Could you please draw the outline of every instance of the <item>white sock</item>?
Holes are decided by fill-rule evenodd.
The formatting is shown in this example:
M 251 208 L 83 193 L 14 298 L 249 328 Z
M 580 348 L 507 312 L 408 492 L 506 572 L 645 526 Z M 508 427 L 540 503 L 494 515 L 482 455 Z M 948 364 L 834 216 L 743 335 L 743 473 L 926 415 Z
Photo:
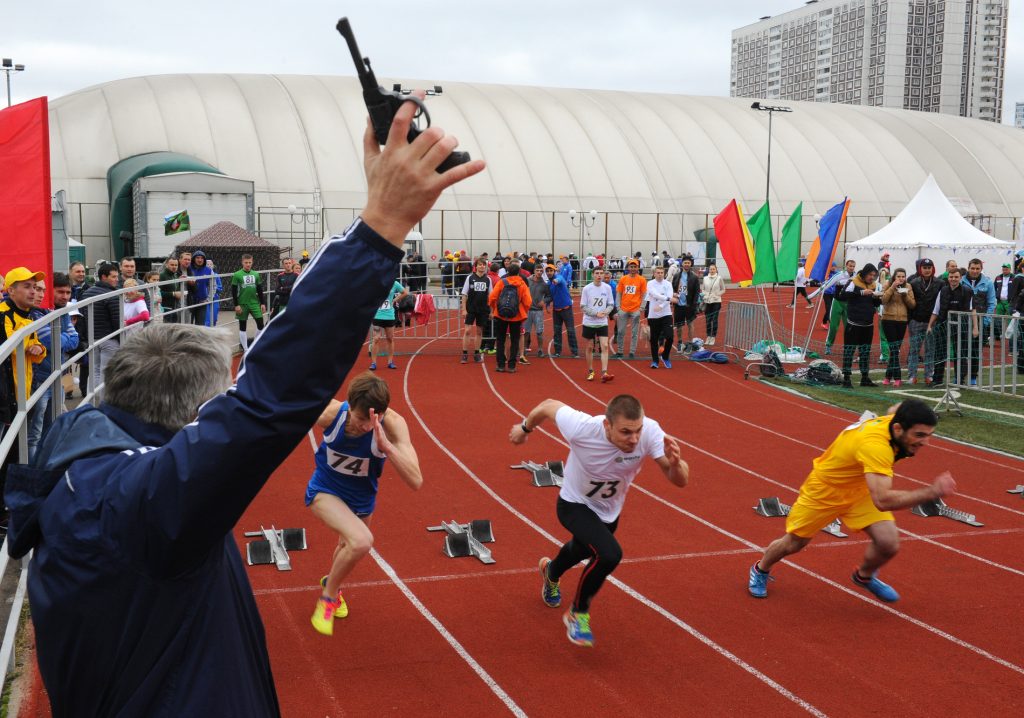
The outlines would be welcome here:
M 246 331 L 239 331 L 240 340 L 240 344 L 243 352 L 247 350 L 248 346 L 248 339 Z

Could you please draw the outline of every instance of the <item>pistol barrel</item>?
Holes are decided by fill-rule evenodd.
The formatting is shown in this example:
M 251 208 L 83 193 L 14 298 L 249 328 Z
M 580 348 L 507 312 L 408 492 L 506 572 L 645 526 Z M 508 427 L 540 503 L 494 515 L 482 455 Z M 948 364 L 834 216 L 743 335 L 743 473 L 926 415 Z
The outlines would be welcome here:
M 375 89 L 377 85 L 375 77 L 360 52 L 349 22 L 348 17 L 343 17 L 337 23 L 336 28 L 346 41 L 356 67 L 357 73 L 361 80 L 369 79 Z

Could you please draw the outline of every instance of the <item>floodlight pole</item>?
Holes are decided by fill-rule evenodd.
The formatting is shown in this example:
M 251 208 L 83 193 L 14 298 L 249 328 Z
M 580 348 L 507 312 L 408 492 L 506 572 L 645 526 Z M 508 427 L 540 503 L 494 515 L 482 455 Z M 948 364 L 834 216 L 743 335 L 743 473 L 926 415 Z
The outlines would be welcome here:
M 574 227 L 579 227 L 580 231 L 580 252 L 579 256 L 580 268 L 580 284 L 582 287 L 582 262 L 585 255 L 584 248 L 584 233 L 587 228 L 591 227 L 595 224 L 598 214 L 597 210 L 592 209 L 588 213 L 578 212 L 574 209 L 568 211 L 569 218 Z
M 11 86 L 11 72 L 17 72 L 24 71 L 26 67 L 22 64 L 15 64 L 11 58 L 3 58 L 0 62 L 0 68 L 5 72 L 6 76 L 7 107 L 11 107 L 12 103 Z
M 765 105 L 759 101 L 754 101 L 751 106 L 751 109 L 769 112 L 768 138 L 767 164 L 766 171 L 766 186 L 765 203 L 768 204 L 770 192 L 771 155 L 772 141 L 772 122 L 774 112 L 793 112 L 791 107 Z

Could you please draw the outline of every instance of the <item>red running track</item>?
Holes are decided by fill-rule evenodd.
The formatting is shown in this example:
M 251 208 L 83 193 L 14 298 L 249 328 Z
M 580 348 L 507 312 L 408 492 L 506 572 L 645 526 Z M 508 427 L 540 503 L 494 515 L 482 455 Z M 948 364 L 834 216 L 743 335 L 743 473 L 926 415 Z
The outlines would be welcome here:
M 746 594 L 746 574 L 760 547 L 783 532 L 782 520 L 757 517 L 750 508 L 762 495 L 791 500 L 813 458 L 854 415 L 743 380 L 739 367 L 676 362 L 673 370 L 650 370 L 646 362 L 613 362 L 614 384 L 585 383 L 583 361 L 538 359 L 515 375 L 493 374 L 493 363 L 462 365 L 452 356 L 399 357 L 400 370 L 382 372 L 391 383 L 395 409 L 407 419 L 424 469 L 425 487 L 413 493 L 386 471 L 374 523 L 375 555 L 356 568 L 344 589 L 351 611 L 329 639 L 314 632 L 308 621 L 336 539 L 301 504 L 312 464 L 311 444 L 304 441 L 271 479 L 235 530 L 237 539 L 259 524 L 308 527 L 310 549 L 292 554 L 293 572 L 254 566 L 249 572 L 266 627 L 282 708 L 287 716 L 463 713 L 490 715 L 784 715 L 1017 716 L 1024 707 L 1024 648 L 1016 628 L 1024 570 L 1019 548 L 1024 526 L 1024 503 L 1004 490 L 1024 481 L 1024 462 L 941 440 L 898 466 L 897 486 L 914 486 L 949 468 L 962 489 L 951 505 L 978 515 L 984 528 L 900 513 L 904 550 L 883 573 L 904 598 L 888 607 L 851 586 L 848 576 L 864 548 L 862 534 L 842 540 L 824 535 L 776 571 L 769 598 L 759 602 Z M 627 557 L 592 606 L 595 648 L 579 648 L 566 641 L 560 613 L 541 603 L 537 560 L 567 537 L 553 513 L 556 491 L 532 487 L 528 473 L 507 468 L 522 460 L 562 459 L 567 452 L 558 435 L 537 431 L 523 448 L 507 443 L 508 428 L 536 403 L 551 396 L 594 414 L 617 392 L 633 392 L 669 433 L 681 439 L 693 481 L 684 491 L 669 484 L 651 462 L 645 467 L 626 504 L 618 535 Z M 496 565 L 443 557 L 440 536 L 424 529 L 443 520 L 492 519 Z M 564 577 L 567 594 L 578 578 L 578 569 Z

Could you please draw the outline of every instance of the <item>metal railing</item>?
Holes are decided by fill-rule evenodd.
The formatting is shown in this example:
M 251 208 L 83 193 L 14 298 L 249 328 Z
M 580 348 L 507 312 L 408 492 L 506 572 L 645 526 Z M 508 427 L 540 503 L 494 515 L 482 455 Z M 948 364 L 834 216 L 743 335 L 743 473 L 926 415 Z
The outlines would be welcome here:
M 1024 326 L 1009 315 L 957 312 L 949 312 L 947 321 L 935 324 L 931 331 L 925 331 L 924 325 L 911 323 L 906 337 L 896 341 L 887 341 L 880 321 L 873 344 L 852 346 L 845 342 L 845 327 L 834 336 L 838 348 L 832 358 L 850 374 L 861 369 L 859 355 L 862 350 L 868 358 L 867 363 L 875 372 L 884 368 L 897 379 L 917 379 L 917 369 L 923 366 L 928 387 L 947 390 L 951 387 L 1024 398 Z M 784 345 L 791 332 L 771 317 L 765 303 L 730 301 L 728 305 L 728 321 L 724 323 L 724 344 L 738 351 L 761 353 L 768 344 Z M 830 345 L 805 340 L 807 346 L 800 348 L 801 359 L 810 359 Z M 939 383 L 930 384 L 932 374 L 942 379 Z M 785 351 L 780 351 L 780 359 L 786 360 Z M 974 333 L 975 320 L 979 331 Z
M 1024 356 L 1021 352 L 1024 347 L 1018 322 L 1010 339 L 1005 338 L 1013 317 L 1006 315 L 980 313 L 976 315 L 978 331 L 975 337 L 971 313 L 959 312 L 949 312 L 948 332 L 936 342 L 941 356 L 944 342 L 948 361 L 945 377 L 948 385 L 997 394 L 1016 396 L 1024 396 Z
M 0 426 L 0 460 L 6 461 L 16 448 L 18 461 L 27 462 L 29 453 L 28 432 L 31 413 L 48 390 L 53 394 L 48 409 L 54 419 L 65 411 L 65 394 L 61 378 L 84 360 L 88 361 L 91 374 L 98 363 L 94 360 L 101 346 L 122 336 L 132 327 L 124 324 L 124 311 L 120 312 L 119 326 L 106 336 L 95 338 L 93 321 L 88 321 L 87 346 L 64 357 L 60 344 L 62 319 L 75 311 L 86 313 L 92 305 L 115 298 L 121 302 L 124 295 L 134 292 L 143 293 L 169 286 L 183 295 L 180 304 L 152 317 L 150 321 L 164 321 L 168 316 L 189 317 L 193 308 L 213 305 L 222 301 L 223 297 L 213 297 L 193 305 L 187 305 L 184 299 L 190 277 L 181 278 L 119 289 L 73 303 L 51 312 L 13 333 L 0 346 L 0 363 L 14 360 L 16 411 L 7 427 Z M 32 554 L 19 561 L 9 561 L 6 535 L 0 553 L 0 581 L 7 577 L 7 571 L 17 568 L 20 574 L 15 595 L 9 598 L 11 611 L 0 645 L 0 692 L 5 687 L 8 674 L 15 664 L 16 636 L 26 592 L 28 567 Z M 50 344 L 45 348 L 51 360 L 51 371 L 43 378 L 35 377 L 34 386 L 28 381 L 25 346 L 25 340 L 49 325 L 50 329 Z M 89 383 L 88 390 L 82 388 L 82 402 L 98 403 L 103 380 L 98 374 Z M 266 277 L 266 305 L 269 309 L 274 292 L 270 276 L 282 271 L 277 269 L 258 272 Z M 225 313 L 226 323 L 234 320 L 234 314 Z M 230 280 L 231 274 L 212 275 Z
M 444 250 L 466 249 L 468 255 L 529 251 L 550 252 L 557 257 L 572 252 L 582 259 L 589 252 L 609 256 L 634 255 L 639 250 L 645 258 L 666 249 L 673 256 L 688 250 L 700 260 L 704 255 L 706 243 L 697 239 L 694 233 L 712 229 L 715 213 L 599 212 L 595 226 L 582 230 L 573 226 L 566 211 L 460 210 L 434 209 L 423 219 L 420 229 L 424 237 L 423 256 L 428 262 L 444 256 Z M 259 197 L 272 203 L 256 207 L 257 235 L 282 247 L 318 249 L 327 232 L 339 233 L 361 212 L 357 207 L 298 207 L 292 212 L 290 206 L 309 202 L 309 194 L 261 192 Z M 113 241 L 109 235 L 109 203 L 68 202 L 68 233 L 88 245 L 90 254 L 114 256 Z M 1013 216 L 971 215 L 966 218 L 975 226 L 995 238 L 1016 243 L 1020 238 L 1020 220 Z M 894 216 L 857 214 L 855 205 L 848 216 L 841 241 L 845 245 L 872 234 L 891 222 Z M 814 215 L 803 216 L 804 251 L 809 248 L 815 236 Z M 779 214 L 771 217 L 774 236 L 778 237 L 789 215 Z M 744 208 L 760 206 L 760 199 L 743 203 Z M 843 256 L 845 250 L 841 246 L 837 256 Z

